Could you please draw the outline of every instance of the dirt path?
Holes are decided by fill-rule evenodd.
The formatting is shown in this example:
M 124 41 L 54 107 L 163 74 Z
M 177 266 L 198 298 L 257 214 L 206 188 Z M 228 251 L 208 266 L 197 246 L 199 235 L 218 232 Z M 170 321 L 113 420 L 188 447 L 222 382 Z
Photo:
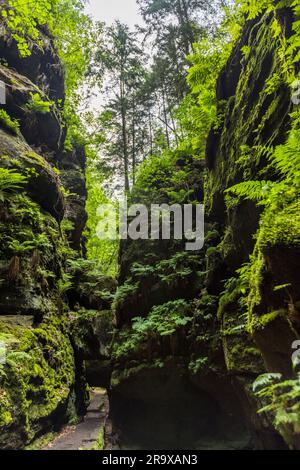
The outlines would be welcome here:
M 96 389 L 91 392 L 91 401 L 85 417 L 84 421 L 75 426 L 64 428 L 62 432 L 46 447 L 42 450 L 100 450 L 103 448 L 104 434 L 104 429 L 108 412 L 108 399 L 106 391 L 103 389 Z

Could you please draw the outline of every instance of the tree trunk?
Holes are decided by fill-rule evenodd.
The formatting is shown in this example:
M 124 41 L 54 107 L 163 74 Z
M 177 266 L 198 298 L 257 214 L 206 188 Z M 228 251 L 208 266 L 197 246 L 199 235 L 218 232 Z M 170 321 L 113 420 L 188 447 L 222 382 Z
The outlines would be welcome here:
M 122 127 L 123 150 L 124 171 L 125 187 L 125 191 L 128 192 L 130 191 L 129 175 L 128 154 L 127 131 L 127 117 L 125 101 L 124 83 L 123 83 L 121 79 L 120 86 L 121 105 Z
M 153 154 L 153 146 L 152 129 L 152 122 L 151 111 L 149 111 L 149 129 L 150 145 L 150 150 L 152 156 Z
M 132 120 L 132 176 L 133 174 L 132 178 L 133 184 L 135 184 L 136 170 L 136 147 L 135 149 L 136 143 L 136 138 L 135 119 L 135 102 L 133 101 Z

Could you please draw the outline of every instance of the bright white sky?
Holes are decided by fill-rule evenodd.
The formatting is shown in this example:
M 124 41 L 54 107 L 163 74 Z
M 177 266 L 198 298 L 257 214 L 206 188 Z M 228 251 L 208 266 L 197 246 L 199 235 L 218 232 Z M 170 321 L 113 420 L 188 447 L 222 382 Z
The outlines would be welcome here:
M 139 14 L 137 5 L 136 0 L 89 0 L 88 4 L 86 8 L 88 14 L 89 14 L 96 20 L 104 21 L 108 24 L 112 23 L 117 19 L 124 23 L 125 23 L 132 27 L 136 24 L 142 24 L 142 19 Z

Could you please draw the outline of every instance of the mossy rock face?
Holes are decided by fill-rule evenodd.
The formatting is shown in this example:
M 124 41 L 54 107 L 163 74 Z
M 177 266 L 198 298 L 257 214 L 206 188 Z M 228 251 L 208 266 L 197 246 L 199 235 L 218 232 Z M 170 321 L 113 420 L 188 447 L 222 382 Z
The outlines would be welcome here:
M 0 340 L 4 348 L 5 355 L 2 353 L 2 363 L 0 367 L 0 445 L 1 449 L 19 449 L 30 443 L 38 433 L 47 428 L 51 428 L 54 423 L 59 423 L 67 412 L 70 392 L 75 380 L 75 369 L 73 349 L 66 333 L 56 320 L 49 319 L 35 327 L 27 327 L 0 320 Z
M 104 276 L 99 270 L 94 262 L 83 259 L 79 259 L 79 264 L 73 267 L 69 268 L 68 273 L 73 277 L 73 283 L 71 288 L 68 293 L 69 304 L 73 310 L 80 310 L 82 308 L 87 311 L 102 311 L 109 310 L 111 307 L 113 297 L 117 288 L 117 283 L 115 279 L 109 276 Z
M 44 158 L 34 152 L 21 136 L 14 136 L 0 129 L 0 167 L 15 170 L 28 177 L 27 190 L 30 197 L 59 221 L 63 218 L 65 204 L 58 176 Z
M 84 251 L 82 233 L 86 220 L 85 207 L 85 154 L 83 149 L 67 153 L 62 151 L 66 130 L 62 129 L 60 111 L 64 104 L 64 72 L 52 40 L 45 31 L 40 31 L 43 47 L 31 44 L 31 56 L 21 59 L 16 43 L 7 30 L 0 29 L 0 55 L 3 60 L 0 66 L 0 80 L 6 84 L 6 104 L 0 106 L 0 168 L 7 170 L 3 175 L 12 176 L 11 185 L 0 193 L 0 442 L 0 449 L 22 449 L 45 432 L 59 429 L 65 422 L 76 423 L 78 413 L 85 414 L 88 397 L 85 369 L 81 350 L 72 343 L 67 314 L 69 310 L 66 292 L 71 282 L 66 272 L 67 257 L 76 258 L 76 252 L 70 248 L 65 228 L 61 223 L 65 216 L 75 224 L 75 229 L 70 238 L 75 250 Z M 89 342 L 88 333 L 94 334 L 94 327 L 97 331 L 103 327 L 93 325 L 80 324 L 77 329 L 78 336 Z M 65 189 L 73 193 L 66 206 Z M 22 182 L 14 187 L 14 178 Z M 98 300 L 96 293 L 92 300 Z
M 64 70 L 56 49 L 53 43 L 53 38 L 49 37 L 46 31 L 39 31 L 42 44 L 42 48 L 34 42 L 30 45 L 31 53 L 29 57 L 22 58 L 20 56 L 16 42 L 13 38 L 11 32 L 6 29 L 2 22 L 0 36 L 0 56 L 5 59 L 9 68 L 28 78 L 48 96 L 50 100 L 56 101 L 61 100 L 62 107 L 65 99 L 65 89 Z
M 81 309 L 77 312 L 73 312 L 69 314 L 71 336 L 75 347 L 80 353 L 85 360 L 101 360 L 110 359 L 110 350 L 109 350 L 113 336 L 114 330 L 113 322 L 114 318 L 111 310 L 103 311 L 98 311 Z
M 110 415 L 119 433 L 121 443 L 134 448 L 148 448 L 199 449 L 206 444 L 208 448 L 222 449 L 226 442 L 231 442 L 231 448 L 236 448 L 236 441 L 240 441 L 239 448 L 248 447 L 250 438 L 244 419 L 244 413 L 239 400 L 235 397 L 230 378 L 209 374 L 199 380 L 189 377 L 183 364 L 180 365 L 170 361 L 165 367 L 160 368 L 141 366 L 131 370 L 121 376 L 113 375 L 113 386 L 110 392 Z
M 42 146 L 47 151 L 57 151 L 61 148 L 64 137 L 64 132 L 60 122 L 59 111 L 54 103 L 50 103 L 47 95 L 36 86 L 27 78 L 8 68 L 0 65 L 0 80 L 6 84 L 6 104 L 1 107 L 14 119 L 18 120 L 20 127 L 20 131 L 28 143 L 38 147 Z M 38 107 L 31 106 L 33 96 L 39 97 L 40 101 L 45 103 L 45 109 Z
M 292 203 L 276 213 L 272 211 L 266 212 L 259 232 L 252 263 L 250 300 L 251 299 L 249 322 L 249 327 L 263 355 L 269 371 L 282 373 L 286 376 L 292 375 L 291 348 L 292 343 L 300 336 L 300 286 L 299 273 L 300 251 L 300 212 L 299 202 Z
M 232 271 L 238 268 L 241 264 L 246 262 L 254 247 L 253 236 L 259 226 L 260 210 L 250 201 L 238 203 L 227 212 L 224 191 L 235 184 L 248 180 L 269 178 L 268 161 L 264 153 L 259 150 L 266 146 L 278 145 L 284 142 L 289 129 L 290 119 L 289 114 L 292 108 L 290 91 L 280 76 L 271 90 L 267 83 L 281 71 L 280 52 L 280 41 L 274 37 L 272 26 L 274 19 L 272 15 L 265 15 L 260 18 L 246 24 L 241 38 L 219 79 L 218 88 L 219 113 L 225 116 L 218 130 L 212 130 L 207 142 L 207 160 L 209 168 L 205 197 L 206 213 L 208 218 L 230 228 L 231 237 L 225 230 L 223 246 L 226 262 Z M 246 60 L 241 53 L 241 47 L 250 46 L 250 53 Z

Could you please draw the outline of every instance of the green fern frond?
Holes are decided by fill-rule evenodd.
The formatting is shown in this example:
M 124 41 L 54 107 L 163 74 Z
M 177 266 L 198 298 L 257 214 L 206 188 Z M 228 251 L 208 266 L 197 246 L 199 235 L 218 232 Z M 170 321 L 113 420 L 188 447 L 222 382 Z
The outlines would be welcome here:
M 274 383 L 278 382 L 282 379 L 282 375 L 277 373 L 267 373 L 261 375 L 257 378 L 253 384 L 252 388 L 254 393 L 260 393 L 265 390 L 269 387 L 273 385 L 274 385 Z
M 8 196 L 9 193 L 17 192 L 26 182 L 27 178 L 21 174 L 13 170 L 2 168 L 0 168 L 0 201 L 4 201 Z
M 266 199 L 273 185 L 273 183 L 269 181 L 261 180 L 263 181 L 248 181 L 240 183 L 226 190 L 225 193 L 230 193 L 241 198 L 248 200 L 252 200 L 258 202 L 260 202 Z

